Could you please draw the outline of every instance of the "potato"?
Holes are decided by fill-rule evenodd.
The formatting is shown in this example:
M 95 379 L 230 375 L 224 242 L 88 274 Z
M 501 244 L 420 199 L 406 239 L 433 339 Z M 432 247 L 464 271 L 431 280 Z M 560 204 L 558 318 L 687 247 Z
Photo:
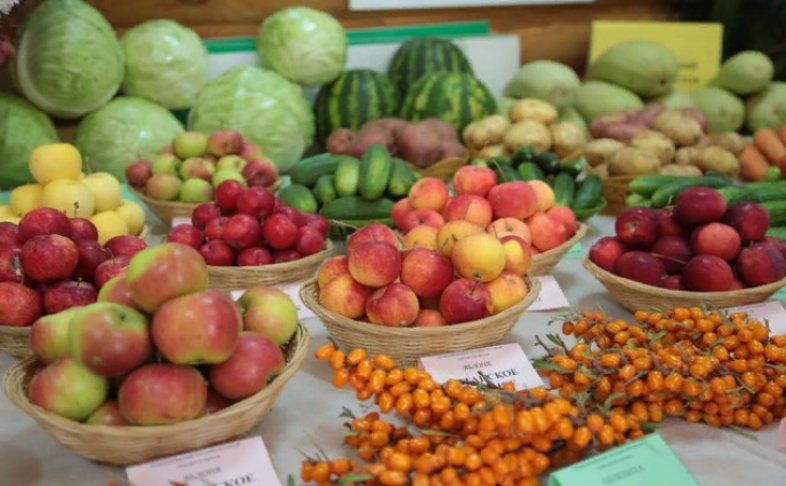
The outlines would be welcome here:
M 440 155 L 438 160 L 443 160 L 449 158 L 462 158 L 466 157 L 467 153 L 467 149 L 457 140 L 444 140 L 443 143 Z
M 666 108 L 661 105 L 657 104 L 649 104 L 642 109 L 637 111 L 628 118 L 627 122 L 631 124 L 644 126 L 645 127 L 649 127 L 654 119 Z
M 486 146 L 501 143 L 502 139 L 502 135 L 497 136 L 492 127 L 475 122 L 469 126 L 464 131 L 464 140 L 467 145 L 477 150 L 479 150 Z
M 533 98 L 525 98 L 512 105 L 509 111 L 509 117 L 512 122 L 516 123 L 524 121 L 533 121 L 548 125 L 554 122 L 558 116 L 558 111 L 554 106 L 545 101 Z
M 469 145 L 472 138 L 473 138 L 474 132 L 480 125 L 480 121 L 476 121 L 469 124 L 462 130 L 461 135 L 461 139 L 464 143 Z
M 613 153 L 608 162 L 608 170 L 610 176 L 626 175 L 643 175 L 657 173 L 661 166 L 660 161 L 654 154 L 634 147 L 625 147 Z
M 651 127 L 654 130 L 660 132 L 669 138 L 678 146 L 690 146 L 694 145 L 700 141 L 704 133 L 699 123 L 691 116 L 680 110 L 670 109 L 666 109 L 659 114 L 653 121 Z
M 605 163 L 598 165 L 591 169 L 591 173 L 596 175 L 605 181 L 609 177 L 608 164 Z
M 727 150 L 737 157 L 739 157 L 745 149 L 746 142 L 738 133 L 732 132 L 725 132 L 727 133 L 715 134 L 709 134 L 709 144 L 712 145 L 718 146 Z
M 479 122 L 481 126 L 489 128 L 492 132 L 492 138 L 496 140 L 502 140 L 503 136 L 507 132 L 511 125 L 509 121 L 500 115 L 494 115 L 483 119 Z
M 608 138 L 607 131 L 608 127 L 615 125 L 626 123 L 633 112 L 631 111 L 621 111 L 617 112 L 610 112 L 600 116 L 593 120 L 590 125 L 590 132 L 593 138 L 599 139 L 602 138 Z
M 507 148 L 504 144 L 497 144 L 493 145 L 488 145 L 481 150 L 475 153 L 475 157 L 487 160 L 494 157 L 501 156 L 506 156 L 510 153 Z
M 503 143 L 511 153 L 512 152 L 523 146 L 529 146 L 536 152 L 543 152 L 547 151 L 551 148 L 552 142 L 551 132 L 547 126 L 539 122 L 528 120 L 514 123 L 503 137 Z
M 429 118 L 417 123 L 424 127 L 428 127 L 436 132 L 444 140 L 451 140 L 458 139 L 458 135 L 456 129 L 451 124 L 435 118 Z
M 700 148 L 700 147 L 692 146 L 694 147 L 684 147 L 676 150 L 674 159 L 674 163 L 678 165 L 693 165 L 697 154 Z
M 405 160 L 421 168 L 425 168 L 439 160 L 442 152 L 443 142 L 438 133 L 432 130 L 425 130 L 421 127 L 415 124 L 408 124 L 399 130 L 396 139 L 396 143 L 398 147 L 401 157 Z
M 682 112 L 688 115 L 698 122 L 701 127 L 703 132 L 706 132 L 708 127 L 708 121 L 706 115 L 700 109 L 692 107 L 682 108 Z
M 357 141 L 350 155 L 360 158 L 370 145 L 377 144 L 383 145 L 392 153 L 397 153 L 396 139 L 387 131 L 378 128 L 376 129 L 367 129 L 359 134 Z
M 584 149 L 584 155 L 588 163 L 591 167 L 595 167 L 607 163 L 611 156 L 617 151 L 626 146 L 623 143 L 617 140 L 605 138 L 601 138 L 589 142 Z
M 339 129 L 332 132 L 326 141 L 325 147 L 328 152 L 335 155 L 347 155 L 352 154 L 359 136 L 349 129 Z
M 667 175 L 683 176 L 686 177 L 700 176 L 704 173 L 698 167 L 691 165 L 687 165 L 669 164 L 664 166 L 660 170 L 660 174 Z
M 630 142 L 630 146 L 651 152 L 657 156 L 663 166 L 671 163 L 675 154 L 675 147 L 673 142 L 667 137 L 661 133 L 650 130 L 647 130 L 635 136 Z
M 620 123 L 622 124 L 610 125 L 605 129 L 606 137 L 624 142 L 627 142 L 631 140 L 640 133 L 647 131 L 647 127 L 641 125 L 637 125 L 625 123 Z
M 582 150 L 586 143 L 586 139 L 582 130 L 576 124 L 569 122 L 556 123 L 550 127 L 553 149 L 556 154 L 561 158 L 567 157 L 572 154 L 576 154 Z
M 376 120 L 367 123 L 363 126 L 360 132 L 362 134 L 368 131 L 384 131 L 389 133 L 395 137 L 397 131 L 407 124 L 408 122 L 404 120 L 395 118 L 384 118 Z
M 717 171 L 729 177 L 735 177 L 739 174 L 740 168 L 738 159 L 732 153 L 727 150 L 717 146 L 711 146 L 699 149 L 695 158 L 694 164 L 704 171 Z

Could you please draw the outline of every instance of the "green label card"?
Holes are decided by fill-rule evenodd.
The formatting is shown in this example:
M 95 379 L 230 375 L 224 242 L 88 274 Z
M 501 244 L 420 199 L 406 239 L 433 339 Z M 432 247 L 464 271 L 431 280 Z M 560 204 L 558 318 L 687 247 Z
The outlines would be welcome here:
M 769 300 L 786 300 L 786 287 L 783 287 L 780 289 L 774 294 L 772 296 Z
M 581 258 L 583 257 L 583 253 L 582 246 L 581 242 L 577 242 L 574 246 L 570 248 L 566 255 L 567 258 Z
M 658 434 L 652 434 L 644 438 L 632 442 L 571 466 L 552 473 L 548 481 L 548 486 L 626 486 L 630 485 L 641 486 L 699 486 L 695 480 L 666 443 Z

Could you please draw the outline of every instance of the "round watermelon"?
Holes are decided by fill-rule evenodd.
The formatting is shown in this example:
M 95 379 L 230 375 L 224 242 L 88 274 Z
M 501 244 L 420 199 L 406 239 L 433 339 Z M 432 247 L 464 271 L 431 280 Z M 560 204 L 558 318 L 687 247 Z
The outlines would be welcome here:
M 437 118 L 452 125 L 460 133 L 469 123 L 496 114 L 496 99 L 485 85 L 473 76 L 468 74 L 446 73 L 427 74 L 413 86 L 404 101 L 400 117 L 410 121 L 416 121 L 432 118 Z
M 334 131 L 341 128 L 347 128 L 357 132 L 365 123 L 379 119 L 397 115 L 400 105 L 400 99 L 397 90 L 388 77 L 381 73 L 366 69 L 347 70 L 333 81 L 321 87 L 315 105 L 315 113 L 317 137 L 324 144 L 328 136 Z
M 408 94 L 410 88 L 424 75 L 436 72 L 447 72 L 473 74 L 471 65 L 462 50 L 455 44 L 447 39 L 431 37 L 414 38 L 401 45 L 394 55 L 388 67 L 388 76 L 398 88 L 402 96 Z

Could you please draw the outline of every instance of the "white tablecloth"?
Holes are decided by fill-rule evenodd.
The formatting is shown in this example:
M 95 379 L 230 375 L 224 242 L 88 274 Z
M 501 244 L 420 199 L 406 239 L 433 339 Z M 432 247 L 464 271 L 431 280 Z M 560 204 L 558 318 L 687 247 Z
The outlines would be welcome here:
M 289 473 L 298 476 L 301 456 L 297 449 L 307 452 L 316 450 L 310 436 L 331 456 L 341 455 L 341 407 L 345 405 L 357 411 L 359 407 L 350 389 L 336 390 L 331 386 L 331 370 L 309 356 L 296 376 L 292 379 L 269 415 L 251 432 L 263 437 L 283 485 Z M 755 434 L 758 440 L 753 440 L 737 433 L 698 425 L 690 425 L 678 420 L 669 420 L 660 432 L 701 486 L 738 486 L 742 485 L 773 486 L 786 485 L 786 453 L 775 450 L 776 425 L 771 426 Z M 3 395 L 0 399 L 0 486 L 104 486 L 113 480 L 125 485 L 123 469 L 99 465 L 80 457 L 53 441 L 40 430 L 34 421 L 13 407 Z M 573 306 L 587 308 L 601 307 L 612 316 L 630 317 L 629 313 L 612 301 L 601 286 L 582 268 L 580 259 L 566 259 L 561 262 L 553 274 Z M 506 342 L 519 342 L 535 358 L 542 353 L 534 345 L 534 335 L 555 331 L 547 326 L 551 312 L 531 312 L 525 314 Z M 590 221 L 591 230 L 583 241 L 584 253 L 596 239 L 613 231 L 612 218 L 597 216 Z M 313 335 L 312 351 L 326 342 L 327 333 L 317 319 L 307 319 L 305 324 Z M 15 361 L 5 354 L 0 354 L 0 373 L 9 368 Z

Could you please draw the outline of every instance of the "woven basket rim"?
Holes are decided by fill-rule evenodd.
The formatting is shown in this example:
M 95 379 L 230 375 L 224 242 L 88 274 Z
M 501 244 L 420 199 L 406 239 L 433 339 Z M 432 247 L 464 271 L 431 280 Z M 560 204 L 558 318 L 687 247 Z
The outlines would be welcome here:
M 498 314 L 474 321 L 446 326 L 438 327 L 388 327 L 350 319 L 328 310 L 321 306 L 318 301 L 313 298 L 311 290 L 317 285 L 317 279 L 313 278 L 305 282 L 300 289 L 300 297 L 304 304 L 313 311 L 318 310 L 331 318 L 334 322 L 343 326 L 369 335 L 388 336 L 395 335 L 403 337 L 431 337 L 448 335 L 458 330 L 469 331 L 492 325 L 509 316 L 522 313 L 534 303 L 541 290 L 541 285 L 538 278 L 529 276 L 523 276 L 529 287 L 529 291 L 523 300 L 510 308 Z
M 38 363 L 35 357 L 24 358 L 8 369 L 3 378 L 3 386 L 5 394 L 9 401 L 26 414 L 34 419 L 45 428 L 51 426 L 68 429 L 81 435 L 84 441 L 97 436 L 109 438 L 131 439 L 139 440 L 160 438 L 165 434 L 185 433 L 197 429 L 218 427 L 229 418 L 244 414 L 283 388 L 299 369 L 308 353 L 311 336 L 306 327 L 298 323 L 295 348 L 281 373 L 262 390 L 255 394 L 215 413 L 192 420 L 168 425 L 144 426 L 119 426 L 89 425 L 62 417 L 34 405 L 29 401 L 24 385 L 19 382 L 20 378 L 25 380 Z
M 0 334 L 11 335 L 19 335 L 28 334 L 32 326 L 18 326 L 0 325 Z
M 186 203 L 178 201 L 164 201 L 153 199 L 129 184 L 128 189 L 130 193 L 137 197 L 147 205 L 153 207 L 185 210 L 197 207 L 201 203 Z M 283 185 L 283 181 L 280 177 L 273 185 L 264 188 L 272 193 Z
M 620 277 L 598 266 L 585 257 L 582 263 L 585 268 L 599 281 L 605 286 L 606 281 L 626 286 L 630 292 L 634 292 L 647 295 L 686 299 L 693 299 L 699 301 L 704 299 L 713 300 L 717 300 L 728 297 L 749 296 L 754 296 L 758 294 L 769 292 L 773 293 L 786 284 L 786 277 L 778 281 L 765 285 L 732 291 L 720 292 L 698 292 L 673 290 L 656 287 Z
M 331 256 L 336 251 L 335 246 L 329 238 L 326 238 L 323 250 L 319 252 L 294 261 L 267 265 L 255 266 L 208 266 L 208 273 L 216 276 L 253 277 L 268 274 L 277 274 L 317 263 Z
M 562 244 L 545 252 L 538 253 L 532 257 L 533 264 L 538 262 L 538 261 L 547 259 L 559 253 L 566 253 L 588 233 L 589 226 L 583 222 L 578 222 L 577 229 L 573 236 Z

